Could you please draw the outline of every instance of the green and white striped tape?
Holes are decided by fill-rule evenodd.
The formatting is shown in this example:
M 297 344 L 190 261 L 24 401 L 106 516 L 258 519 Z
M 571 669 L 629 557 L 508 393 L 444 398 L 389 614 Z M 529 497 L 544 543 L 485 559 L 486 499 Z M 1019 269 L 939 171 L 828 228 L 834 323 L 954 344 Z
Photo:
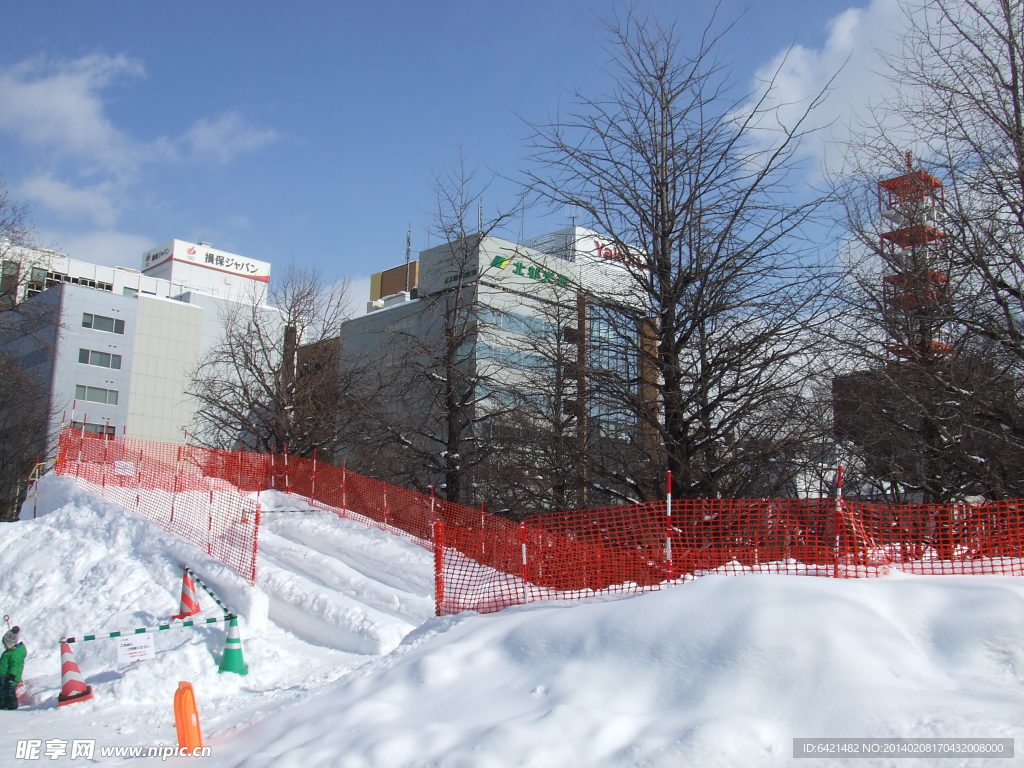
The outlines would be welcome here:
M 70 644 L 95 640 L 123 637 L 167 630 L 184 627 L 200 626 L 217 622 L 228 621 L 238 617 L 231 613 L 220 616 L 197 620 L 191 620 L 177 621 L 172 623 L 136 628 L 128 630 L 118 630 L 107 633 L 96 633 L 83 635 L 79 637 L 72 637 L 62 638 L 60 642 L 64 642 Z
M 195 582 L 209 595 L 225 614 L 233 613 L 208 585 L 188 566 L 184 564 L 183 569 L 192 576 Z
M 106 633 L 98 633 L 86 634 L 79 637 L 72 637 L 62 638 L 60 642 L 64 642 L 70 644 L 101 639 L 108 639 L 169 630 L 177 628 L 200 626 L 213 623 L 229 621 L 237 617 L 215 593 L 188 565 L 182 567 L 194 580 L 213 600 L 225 615 L 201 619 L 189 619 L 162 624 L 135 628 L 127 630 L 118 630 Z

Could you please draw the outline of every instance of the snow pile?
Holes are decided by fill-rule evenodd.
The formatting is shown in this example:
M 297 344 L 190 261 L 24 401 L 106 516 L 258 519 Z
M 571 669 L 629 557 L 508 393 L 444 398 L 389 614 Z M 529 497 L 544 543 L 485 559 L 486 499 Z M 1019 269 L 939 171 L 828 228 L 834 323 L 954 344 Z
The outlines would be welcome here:
M 681 766 L 924 766 L 934 759 L 792 759 L 792 739 L 799 737 L 1015 737 L 1024 719 L 1024 580 L 1002 576 L 926 577 L 895 574 L 880 579 L 850 580 L 776 575 L 708 576 L 677 587 L 643 595 L 519 606 L 497 614 L 433 618 L 431 553 L 393 536 L 321 512 L 285 511 L 268 514 L 260 548 L 260 575 L 251 596 L 238 578 L 144 522 L 49 478 L 45 488 L 53 513 L 0 528 L 0 606 L 22 624 L 30 653 L 25 675 L 33 680 L 30 706 L 2 716 L 9 727 L 0 730 L 0 765 L 13 765 L 17 739 L 92 738 L 100 745 L 175 743 L 170 701 L 179 679 L 195 685 L 205 739 L 214 751 L 206 766 L 477 768 L 588 766 L 670 768 Z M 215 672 L 224 637 L 222 625 L 157 633 L 157 658 L 117 668 L 112 640 L 76 644 L 75 654 L 96 698 L 57 710 L 54 699 L 60 687 L 55 643 L 61 634 L 139 626 L 176 611 L 182 560 L 186 560 L 225 597 L 267 607 L 264 626 L 242 623 L 248 677 Z M 941 760 L 942 765 L 1014 765 L 1019 759 Z M 301 501 L 280 499 L 275 509 L 303 509 Z
M 406 634 L 433 614 L 433 566 L 431 553 L 405 541 L 325 513 L 279 511 L 267 515 L 261 534 L 260 575 L 255 589 L 205 553 L 109 503 L 83 493 L 71 479 L 48 476 L 41 481 L 39 497 L 25 507 L 21 521 L 0 528 L 0 610 L 20 625 L 29 653 L 25 668 L 29 706 L 10 715 L 19 725 L 0 729 L 0 765 L 13 764 L 17 739 L 95 739 L 98 745 L 147 745 L 176 743 L 171 701 L 179 679 L 194 683 L 204 732 L 212 744 L 220 733 L 306 696 L 397 645 Z M 94 692 L 94 700 L 56 709 L 56 698 L 61 689 L 59 639 L 165 624 L 178 611 L 183 564 L 188 563 L 231 609 L 240 613 L 244 657 L 251 671 L 246 677 L 216 672 L 225 639 L 224 623 L 154 632 L 156 658 L 118 667 L 116 640 L 103 638 L 73 644 L 75 660 Z M 223 615 L 212 599 L 200 590 L 201 618 Z M 33 504 L 39 517 L 31 520 Z
M 393 653 L 344 679 L 319 698 L 279 714 L 258 733 L 247 732 L 222 743 L 236 756 L 223 765 L 466 766 L 698 766 L 779 765 L 791 762 L 793 737 L 1014 737 L 1024 719 L 1024 585 L 1006 577 L 893 578 L 858 581 L 756 575 L 739 578 L 703 578 L 675 589 L 627 598 L 517 607 L 498 614 L 430 620 Z M 326 715 L 340 727 L 327 731 L 317 722 Z M 857 760 L 852 765 L 878 765 L 886 762 Z

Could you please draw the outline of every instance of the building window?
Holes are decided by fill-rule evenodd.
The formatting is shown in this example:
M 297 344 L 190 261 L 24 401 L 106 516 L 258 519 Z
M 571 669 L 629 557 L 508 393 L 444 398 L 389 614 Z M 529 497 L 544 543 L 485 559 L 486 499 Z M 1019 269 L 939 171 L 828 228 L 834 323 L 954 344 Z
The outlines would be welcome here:
M 83 385 L 76 385 L 75 395 L 76 399 L 90 402 L 94 402 L 111 405 L 117 405 L 118 401 L 118 391 Z
M 139 292 L 137 288 L 125 286 L 122 289 L 122 294 L 126 296 L 136 296 Z
M 125 325 L 123 320 L 89 313 L 83 313 L 83 317 L 82 326 L 96 330 L 120 334 L 124 334 Z
M 493 346 L 480 342 L 476 347 L 476 357 L 479 362 L 492 361 L 501 366 L 523 370 L 540 370 L 551 364 L 542 358 L 520 349 L 502 346 Z
M 30 271 L 30 276 L 26 291 L 26 296 L 29 297 L 39 294 L 46 289 L 47 269 L 39 267 L 32 267 Z
M 0 270 L 0 288 L 5 292 L 13 293 L 16 291 L 20 274 L 20 266 L 18 262 L 10 261 L 2 261 L 2 270 Z
M 103 435 L 107 435 L 112 436 L 116 435 L 116 428 L 108 424 L 97 424 L 85 422 L 73 421 L 71 423 L 72 429 L 84 431 L 86 434 Z
M 539 315 L 531 316 L 507 310 L 502 310 L 491 307 L 483 307 L 479 310 L 478 317 L 480 322 L 502 329 L 525 335 L 543 335 L 551 333 L 553 329 L 553 324 L 549 319 Z
M 115 369 L 121 369 L 121 365 L 122 359 L 120 355 L 81 348 L 79 355 L 79 363 L 96 366 Z
M 47 287 L 63 283 L 85 286 L 111 292 L 113 291 L 113 284 L 84 277 L 76 277 L 63 273 L 52 272 L 47 272 L 46 283 Z
M 11 308 L 16 301 L 18 289 L 18 283 L 20 272 L 20 266 L 17 262 L 9 261 L 3 261 L 0 273 L 0 308 L 7 309 Z

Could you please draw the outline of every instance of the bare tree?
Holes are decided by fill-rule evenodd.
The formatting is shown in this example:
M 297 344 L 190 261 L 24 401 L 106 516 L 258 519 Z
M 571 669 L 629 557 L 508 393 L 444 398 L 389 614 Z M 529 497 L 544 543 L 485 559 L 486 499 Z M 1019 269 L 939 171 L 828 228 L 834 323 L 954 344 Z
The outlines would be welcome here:
M 590 447 L 589 421 L 586 404 L 585 352 L 581 343 L 581 312 L 586 303 L 575 285 L 551 285 L 545 296 L 521 297 L 515 312 L 490 309 L 479 320 L 486 331 L 514 339 L 514 352 L 490 373 L 502 392 L 504 411 L 490 426 L 489 438 L 497 448 L 486 464 L 489 497 L 496 510 L 515 517 L 546 510 L 580 508 L 594 500 L 587 482 Z M 509 382 L 508 386 L 500 386 L 503 377 Z
M 35 463 L 45 459 L 46 434 L 49 412 L 45 386 L 41 386 L 40 364 L 45 368 L 47 343 L 37 331 L 47 322 L 34 312 L 22 312 L 17 303 L 24 283 L 31 270 L 25 263 L 33 255 L 33 239 L 25 207 L 17 203 L 4 184 L 0 182 L 0 309 L 7 311 L 0 315 L 0 337 L 5 347 L 0 353 L 0 521 L 16 519 L 26 480 Z
M 45 436 L 49 406 L 45 395 L 40 396 L 40 382 L 26 370 L 15 356 L 0 352 L 0 399 L 3 403 L 0 413 L 0 522 L 17 519 L 19 505 L 22 500 L 26 482 L 36 462 L 44 460 Z
M 607 343 L 638 362 L 617 379 L 607 378 L 603 387 L 633 416 L 635 426 L 618 463 L 604 463 L 615 484 L 630 484 L 641 499 L 661 495 L 665 470 L 672 470 L 674 494 L 687 497 L 756 493 L 768 475 L 781 474 L 786 457 L 811 438 L 810 427 L 801 422 L 801 389 L 813 369 L 814 350 L 808 329 L 821 314 L 822 274 L 802 237 L 804 227 L 823 204 L 820 196 L 798 196 L 791 187 L 798 146 L 817 98 L 788 125 L 776 111 L 771 82 L 754 98 L 731 98 L 726 71 L 715 61 L 724 40 L 711 21 L 692 49 L 685 49 L 674 28 L 632 17 L 611 26 L 615 83 L 611 97 L 600 99 L 579 95 L 569 116 L 535 126 L 534 146 L 541 169 L 528 175 L 530 189 L 547 202 L 574 207 L 594 230 L 605 233 L 627 258 L 632 287 L 623 299 L 593 295 L 594 315 L 608 325 Z
M 28 223 L 27 210 L 13 198 L 5 184 L 0 179 L 0 310 L 9 309 L 18 301 L 20 290 L 30 272 L 30 267 L 24 263 L 33 246 L 32 232 Z
M 492 234 L 513 214 L 506 212 L 483 219 L 483 188 L 475 187 L 475 173 L 460 159 L 451 171 L 436 180 L 435 236 L 440 242 L 429 258 L 442 271 L 433 277 L 420 273 L 420 296 L 403 323 L 381 330 L 380 344 L 391 349 L 377 365 L 383 379 L 369 386 L 380 386 L 379 406 L 371 428 L 392 446 L 395 466 L 388 476 L 419 486 L 433 485 L 449 500 L 467 504 L 476 500 L 481 467 L 497 449 L 488 431 L 507 408 L 496 388 L 491 385 L 491 370 L 481 360 L 478 344 L 480 307 L 478 300 L 478 280 L 487 267 L 485 253 L 498 246 Z
M 260 451 L 311 455 L 314 450 L 333 452 L 338 438 L 346 392 L 339 366 L 341 354 L 337 339 L 341 323 L 347 317 L 348 283 L 325 284 L 318 272 L 290 266 L 282 279 L 271 284 L 268 306 L 258 302 L 232 304 L 221 322 L 226 331 L 225 338 L 205 355 L 193 376 L 190 394 L 197 398 L 197 438 L 211 446 L 227 448 L 242 444 Z
M 861 245 L 861 294 L 865 299 L 862 327 L 853 335 L 862 350 L 874 350 L 874 413 L 884 414 L 873 442 L 859 442 L 885 485 L 935 499 L 975 494 L 1016 497 L 1024 493 L 1024 415 L 1018 394 L 1024 382 L 1024 80 L 1024 5 L 1010 0 L 908 0 L 903 6 L 909 26 L 902 51 L 887 58 L 893 80 L 900 86 L 895 97 L 877 106 L 871 123 L 852 141 L 842 182 L 852 230 Z M 886 233 L 869 223 L 857 208 L 856 184 L 869 189 L 909 148 L 917 155 L 917 169 L 904 169 L 907 178 L 931 178 L 941 184 L 931 244 L 903 248 L 894 264 L 884 246 Z M 893 279 L 906 288 L 894 295 Z M 913 263 L 922 252 L 929 263 Z M 923 203 L 933 196 L 920 194 Z

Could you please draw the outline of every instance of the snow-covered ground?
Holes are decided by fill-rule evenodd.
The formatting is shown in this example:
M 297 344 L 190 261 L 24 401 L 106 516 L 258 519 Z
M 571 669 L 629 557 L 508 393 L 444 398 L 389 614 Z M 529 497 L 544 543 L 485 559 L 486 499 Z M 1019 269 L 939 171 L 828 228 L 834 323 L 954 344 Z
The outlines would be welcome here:
M 496 614 L 433 618 L 431 553 L 407 541 L 278 495 L 264 497 L 265 515 L 255 589 L 203 553 L 61 478 L 46 477 L 41 485 L 37 518 L 0 526 L 0 610 L 22 627 L 29 654 L 25 674 L 30 681 L 27 705 L 15 712 L 0 712 L 0 765 L 157 765 L 161 760 L 100 758 L 100 747 L 175 744 L 172 697 L 180 679 L 193 682 L 205 740 L 213 751 L 204 766 L 391 768 L 441 766 L 456 768 L 599 766 L 669 768 L 684 766 L 940 766 L 1024 764 L 1024 755 L 1014 758 L 792 758 L 794 737 L 1017 737 L 1024 733 L 1024 579 L 1000 576 L 903 576 L 856 580 L 772 575 L 710 576 L 664 591 L 635 596 L 519 606 Z M 58 708 L 60 638 L 164 623 L 178 608 L 182 563 L 189 563 L 242 619 L 241 634 L 249 675 L 217 674 L 225 634 L 223 623 L 153 633 L 157 658 L 118 666 L 114 639 L 75 643 L 75 659 L 94 692 L 93 700 Z M 65 743 L 95 739 L 94 758 L 19 759 L 18 741 Z M 218 616 L 215 604 L 201 593 L 205 616 Z

